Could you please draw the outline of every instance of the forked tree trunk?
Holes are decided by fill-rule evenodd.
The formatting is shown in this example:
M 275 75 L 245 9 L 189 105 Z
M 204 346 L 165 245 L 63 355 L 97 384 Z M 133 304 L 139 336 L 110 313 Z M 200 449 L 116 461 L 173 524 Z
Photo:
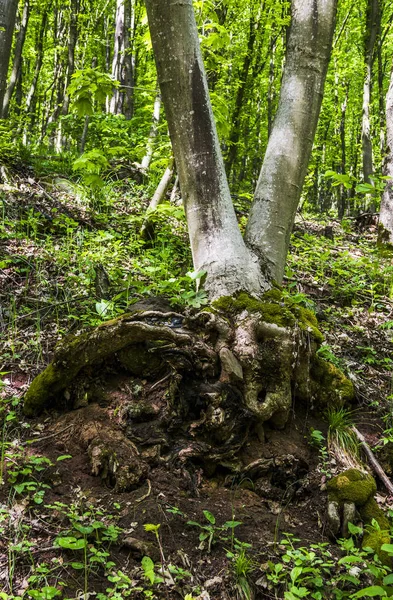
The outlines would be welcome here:
M 332 45 L 337 0 L 292 0 L 292 21 L 278 110 L 264 160 L 246 233 L 245 244 L 241 237 L 230 195 L 212 112 L 191 0 L 147 0 L 146 4 L 156 64 L 184 202 L 195 268 L 207 270 L 206 286 L 211 298 L 232 294 L 240 289 L 258 295 L 268 286 L 269 279 L 282 280 L 292 226 L 310 156 L 321 104 L 326 73 Z
M 335 20 L 337 0 L 292 0 L 292 19 L 287 47 L 286 59 L 278 107 L 259 178 L 245 236 L 246 242 L 259 257 L 261 265 L 266 267 L 270 277 L 278 282 L 282 281 L 292 227 L 310 157 L 321 105 L 326 74 L 331 51 Z
M 382 200 L 380 214 L 379 242 L 393 244 L 393 65 L 390 77 L 390 84 L 386 99 L 386 138 L 387 152 L 385 166 L 385 175 L 390 177 L 386 184 Z
M 201 54 L 192 0 L 177 1 L 169 0 L 147 0 L 146 4 L 159 81 L 180 182 L 187 220 L 195 270 L 207 270 L 206 288 L 212 297 L 232 295 L 241 288 L 258 296 L 267 286 L 256 262 L 244 243 L 238 226 L 231 198 L 210 102 L 206 76 Z
M 0 110 L 3 104 L 3 101 L 6 88 L 8 69 L 9 62 L 12 44 L 13 33 L 15 25 L 16 12 L 17 8 L 17 0 L 0 0 L 0 47 L 1 51 L 0 56 Z

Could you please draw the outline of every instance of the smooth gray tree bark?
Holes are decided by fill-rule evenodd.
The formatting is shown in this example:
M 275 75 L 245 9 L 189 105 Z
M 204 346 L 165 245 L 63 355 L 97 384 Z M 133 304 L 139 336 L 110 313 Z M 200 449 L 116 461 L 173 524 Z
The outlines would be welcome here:
M 393 66 L 392 66 L 389 89 L 386 98 L 386 138 L 387 152 L 385 162 L 385 175 L 391 178 L 387 181 L 382 199 L 380 212 L 379 235 L 379 242 L 393 244 Z
M 318 119 L 332 43 L 337 0 L 292 0 L 292 21 L 287 50 L 287 54 L 278 109 L 264 160 L 244 241 L 241 236 L 232 203 L 213 117 L 192 4 L 192 0 L 145 0 L 158 75 L 184 202 L 195 269 L 207 271 L 206 287 L 211 299 L 243 290 L 258 296 L 271 285 L 271 279 L 281 281 L 293 222 L 309 160 Z
M 259 178 L 256 188 L 245 237 L 246 242 L 258 256 L 262 267 L 266 269 L 270 277 L 279 283 L 282 281 L 292 228 L 304 181 L 311 153 L 320 111 L 327 69 L 331 52 L 335 21 L 337 0 L 292 0 L 292 18 L 287 46 L 286 59 L 278 107 Z
M 6 90 L 8 69 L 9 62 L 12 44 L 12 41 L 15 24 L 17 5 L 17 0 L 0 0 L 0 47 L 1 51 L 0 56 L 0 107 L 3 106 L 4 95 Z

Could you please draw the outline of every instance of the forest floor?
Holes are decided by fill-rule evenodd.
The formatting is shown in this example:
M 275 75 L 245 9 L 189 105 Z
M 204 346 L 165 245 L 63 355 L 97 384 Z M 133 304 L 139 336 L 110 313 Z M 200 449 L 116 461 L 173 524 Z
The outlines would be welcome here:
M 282 432 L 267 427 L 265 443 L 251 441 L 242 454 L 246 463 L 263 458 L 270 467 L 255 481 L 247 477 L 236 479 L 223 469 L 209 476 L 196 464 L 191 473 L 178 465 L 152 464 L 147 479 L 135 490 L 120 493 L 93 475 L 86 447 L 78 435 L 84 413 L 49 410 L 35 419 L 25 419 L 21 409 L 23 395 L 33 378 L 49 361 L 57 341 L 69 333 L 90 327 L 123 312 L 132 300 L 163 294 L 175 303 L 186 302 L 197 307 L 204 299 L 194 291 L 192 277 L 185 274 L 191 264 L 180 207 L 162 208 L 156 243 L 145 246 L 138 234 L 147 200 L 143 187 L 121 182 L 96 193 L 88 203 L 85 190 L 65 178 L 13 176 L 1 186 L 0 257 L 0 421 L 2 425 L 2 453 L 0 463 L 0 598 L 6 600 L 24 596 L 44 600 L 52 598 L 198 598 L 202 600 L 242 598 L 283 598 L 288 589 L 275 568 L 289 548 L 316 546 L 315 553 L 327 552 L 331 561 L 339 560 L 340 549 L 328 536 L 325 482 L 343 467 L 326 449 L 327 423 L 324 415 L 313 414 L 312 407 L 293 407 L 289 423 Z M 294 231 L 284 288 L 299 305 L 314 309 L 326 340 L 319 353 L 345 371 L 355 385 L 356 399 L 352 419 L 372 447 L 380 446 L 379 456 L 388 475 L 393 474 L 392 355 L 393 333 L 393 255 L 377 249 L 375 223 L 356 230 L 354 221 L 321 223 L 299 214 Z M 125 401 L 116 393 L 113 404 L 97 407 L 97 428 L 111 420 L 123 426 Z M 376 496 L 381 505 L 390 510 L 390 499 L 382 487 Z M 155 384 L 133 378 L 134 388 Z

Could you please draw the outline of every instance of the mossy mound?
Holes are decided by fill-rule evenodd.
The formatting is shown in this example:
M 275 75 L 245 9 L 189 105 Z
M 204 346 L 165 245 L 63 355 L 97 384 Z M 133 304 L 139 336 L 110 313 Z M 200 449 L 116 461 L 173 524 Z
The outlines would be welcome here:
M 349 469 L 330 480 L 327 485 L 329 496 L 329 500 L 336 501 L 341 503 L 348 502 L 353 502 L 358 507 L 363 506 L 369 499 L 373 497 L 376 492 L 376 484 L 374 479 L 371 475 L 363 473 L 356 469 Z
M 324 340 L 324 336 L 318 328 L 318 323 L 315 315 L 311 310 L 301 307 L 290 300 L 290 298 L 284 297 L 282 291 L 275 286 L 264 294 L 260 300 L 252 297 L 244 292 L 239 293 L 235 296 L 228 296 L 222 297 L 212 303 L 212 308 L 229 316 L 233 316 L 245 310 L 251 314 L 255 313 L 259 313 L 263 322 L 274 324 L 280 327 L 293 327 L 296 325 L 303 331 L 311 334 L 317 344 L 321 344 Z
M 390 543 L 391 539 L 389 534 L 390 526 L 388 519 L 378 505 L 374 498 L 377 488 L 374 478 L 370 475 L 362 472 L 357 469 L 349 469 L 330 480 L 327 484 L 329 503 L 338 503 L 341 508 L 348 502 L 353 503 L 358 511 L 360 516 L 364 523 L 365 529 L 362 545 L 363 548 L 370 548 L 376 553 L 384 564 L 391 565 L 391 560 L 389 555 L 381 550 L 381 546 L 386 543 Z

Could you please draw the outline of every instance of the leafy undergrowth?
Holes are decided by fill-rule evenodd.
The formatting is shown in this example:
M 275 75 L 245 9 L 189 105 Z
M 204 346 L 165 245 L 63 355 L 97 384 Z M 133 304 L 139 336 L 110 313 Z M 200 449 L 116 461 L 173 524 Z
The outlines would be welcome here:
M 1 187 L 0 256 L 1 397 L 0 414 L 2 449 L 0 464 L 0 600 L 95 598 L 99 600 L 131 598 L 267 599 L 392 597 L 393 572 L 369 552 L 358 548 L 362 530 L 353 526 L 353 537 L 334 545 L 327 537 L 324 480 L 341 468 L 326 450 L 327 426 L 324 420 L 294 408 L 293 418 L 284 432 L 267 429 L 264 447 L 248 448 L 250 462 L 258 457 L 274 463 L 268 479 L 231 478 L 224 470 L 208 477 L 197 465 L 191 473 L 180 465 L 154 467 L 142 488 L 120 494 L 92 475 L 86 453 L 74 444 L 71 425 L 56 429 L 56 415 L 50 413 L 30 422 L 21 417 L 21 399 L 31 379 L 45 366 L 57 341 L 65 335 L 99 323 L 125 311 L 130 304 L 142 297 L 165 294 L 173 305 L 201 306 L 207 300 L 194 284 L 200 274 L 193 273 L 182 207 L 163 205 L 157 213 L 155 242 L 142 242 L 139 233 L 148 199 L 146 186 L 123 180 L 92 191 L 68 179 L 42 175 L 41 180 L 16 178 Z M 284 289 L 296 303 L 315 310 L 326 340 L 318 353 L 344 370 L 355 384 L 357 400 L 353 419 L 379 455 L 388 474 L 392 473 L 391 373 L 392 369 L 393 289 L 393 256 L 376 248 L 376 231 L 353 232 L 350 222 L 332 225 L 327 238 L 325 228 L 312 219 L 299 219 L 293 236 Z M 377 499 L 388 508 L 390 500 L 381 491 Z

